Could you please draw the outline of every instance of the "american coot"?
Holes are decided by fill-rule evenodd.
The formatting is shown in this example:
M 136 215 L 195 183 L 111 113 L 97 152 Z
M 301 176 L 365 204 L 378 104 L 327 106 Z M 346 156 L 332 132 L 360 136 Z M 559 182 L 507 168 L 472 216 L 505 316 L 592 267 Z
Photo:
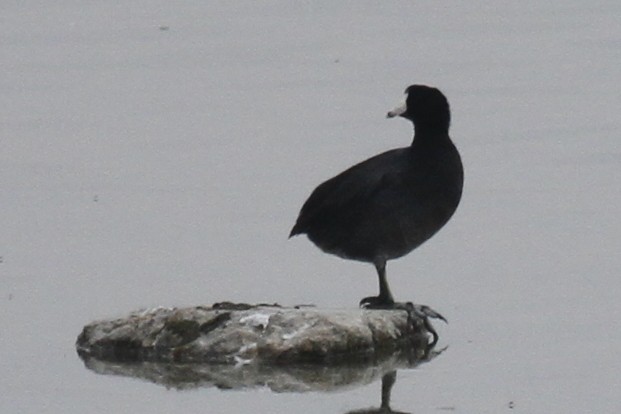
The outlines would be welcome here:
M 463 185 L 463 170 L 459 153 L 449 137 L 450 112 L 447 98 L 436 88 L 420 85 L 412 85 L 406 89 L 407 98 L 404 105 L 387 113 L 388 118 L 400 116 L 410 120 L 414 125 L 414 138 L 411 146 L 392 150 L 379 154 L 348 169 L 318 186 L 304 204 L 289 237 L 299 234 L 304 234 L 323 251 L 344 258 L 374 263 L 379 277 L 379 295 L 362 299 L 359 305 L 369 308 L 390 308 L 396 306 L 386 279 L 386 262 L 407 254 L 431 237 L 450 219 L 459 204 Z

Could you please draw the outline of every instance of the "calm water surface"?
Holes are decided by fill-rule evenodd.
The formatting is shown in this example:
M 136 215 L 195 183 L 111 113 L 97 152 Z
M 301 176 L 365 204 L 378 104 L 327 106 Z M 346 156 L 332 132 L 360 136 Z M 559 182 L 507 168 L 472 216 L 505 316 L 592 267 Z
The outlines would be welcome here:
M 74 351 L 74 341 L 85 323 L 150 306 L 188 306 L 226 300 L 251 302 L 312 303 L 325 307 L 352 307 L 377 289 L 373 267 L 324 255 L 304 238 L 286 239 L 302 202 L 317 184 L 354 163 L 387 149 L 410 144 L 411 132 L 408 122 L 383 119 L 410 83 L 428 83 L 442 88 L 453 108 L 452 138 L 461 151 L 466 171 L 465 195 L 455 217 L 436 237 L 407 257 L 388 264 L 388 276 L 397 297 L 430 305 L 449 319 L 449 325 L 438 325 L 442 354 L 424 365 L 396 372 L 389 405 L 399 412 L 528 413 L 618 412 L 621 336 L 619 295 L 621 171 L 620 128 L 621 4 L 613 1 L 589 2 L 576 0 L 555 4 L 536 2 L 377 4 L 373 2 L 293 4 L 287 3 L 135 2 L 130 5 L 79 4 L 68 1 L 3 5 L 0 164 L 0 325 L 1 412 L 39 413 L 298 412 L 346 413 L 381 406 L 382 376 L 327 392 L 273 392 L 267 387 L 224 391 L 210 386 L 180 390 L 138 379 L 87 370 Z M 385 391 L 394 378 L 384 378 Z

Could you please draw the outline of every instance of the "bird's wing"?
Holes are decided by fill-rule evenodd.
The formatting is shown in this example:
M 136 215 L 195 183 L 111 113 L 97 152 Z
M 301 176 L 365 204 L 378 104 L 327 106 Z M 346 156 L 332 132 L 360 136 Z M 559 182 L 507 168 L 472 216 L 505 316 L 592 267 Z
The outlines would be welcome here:
M 356 165 L 319 185 L 312 193 L 301 209 L 298 219 L 291 232 L 290 236 L 306 232 L 308 228 L 317 219 L 327 219 L 339 217 L 346 218 L 347 214 L 353 212 L 371 200 L 381 192 L 388 191 L 400 182 L 399 167 L 398 163 L 403 162 L 401 158 L 396 156 L 398 152 L 405 149 L 397 149 L 380 154 Z M 397 165 L 390 162 L 397 159 Z

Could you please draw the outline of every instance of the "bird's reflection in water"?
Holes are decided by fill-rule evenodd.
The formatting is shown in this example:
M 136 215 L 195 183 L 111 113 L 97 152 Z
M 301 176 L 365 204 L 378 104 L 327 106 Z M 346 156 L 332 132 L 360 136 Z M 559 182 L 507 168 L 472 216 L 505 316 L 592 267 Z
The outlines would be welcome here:
M 410 414 L 405 412 L 393 410 L 390 405 L 391 395 L 392 389 L 396 381 L 397 375 L 397 370 L 393 370 L 383 374 L 381 382 L 381 402 L 379 408 L 371 408 L 355 410 L 346 412 L 346 414 Z M 443 352 L 447 347 L 438 350 L 434 350 L 435 340 L 425 351 L 423 355 L 417 359 L 416 358 L 409 361 L 410 367 L 413 367 L 423 362 L 429 361 Z
M 397 371 L 392 371 L 382 376 L 381 397 L 381 404 L 379 408 L 372 408 L 350 411 L 345 414 L 371 414 L 375 413 L 380 414 L 409 414 L 404 412 L 398 411 L 394 411 L 390 406 L 390 401 L 392 388 L 396 381 Z

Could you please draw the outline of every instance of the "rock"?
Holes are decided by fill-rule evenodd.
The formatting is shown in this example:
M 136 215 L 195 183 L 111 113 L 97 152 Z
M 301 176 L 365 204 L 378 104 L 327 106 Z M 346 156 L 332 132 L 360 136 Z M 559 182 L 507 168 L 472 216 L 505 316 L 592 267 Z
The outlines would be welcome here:
M 426 356 L 435 343 L 437 336 L 427 318 L 441 316 L 427 307 L 409 304 L 402 310 L 331 310 L 311 308 L 286 308 L 275 305 L 258 305 L 236 304 L 224 302 L 208 307 L 158 308 L 132 313 L 125 318 L 97 321 L 85 326 L 78 338 L 76 346 L 79 354 L 85 360 L 114 361 L 196 363 L 245 365 L 252 364 L 285 365 L 307 363 L 334 365 L 404 358 L 411 361 Z M 429 334 L 434 340 L 429 344 Z

